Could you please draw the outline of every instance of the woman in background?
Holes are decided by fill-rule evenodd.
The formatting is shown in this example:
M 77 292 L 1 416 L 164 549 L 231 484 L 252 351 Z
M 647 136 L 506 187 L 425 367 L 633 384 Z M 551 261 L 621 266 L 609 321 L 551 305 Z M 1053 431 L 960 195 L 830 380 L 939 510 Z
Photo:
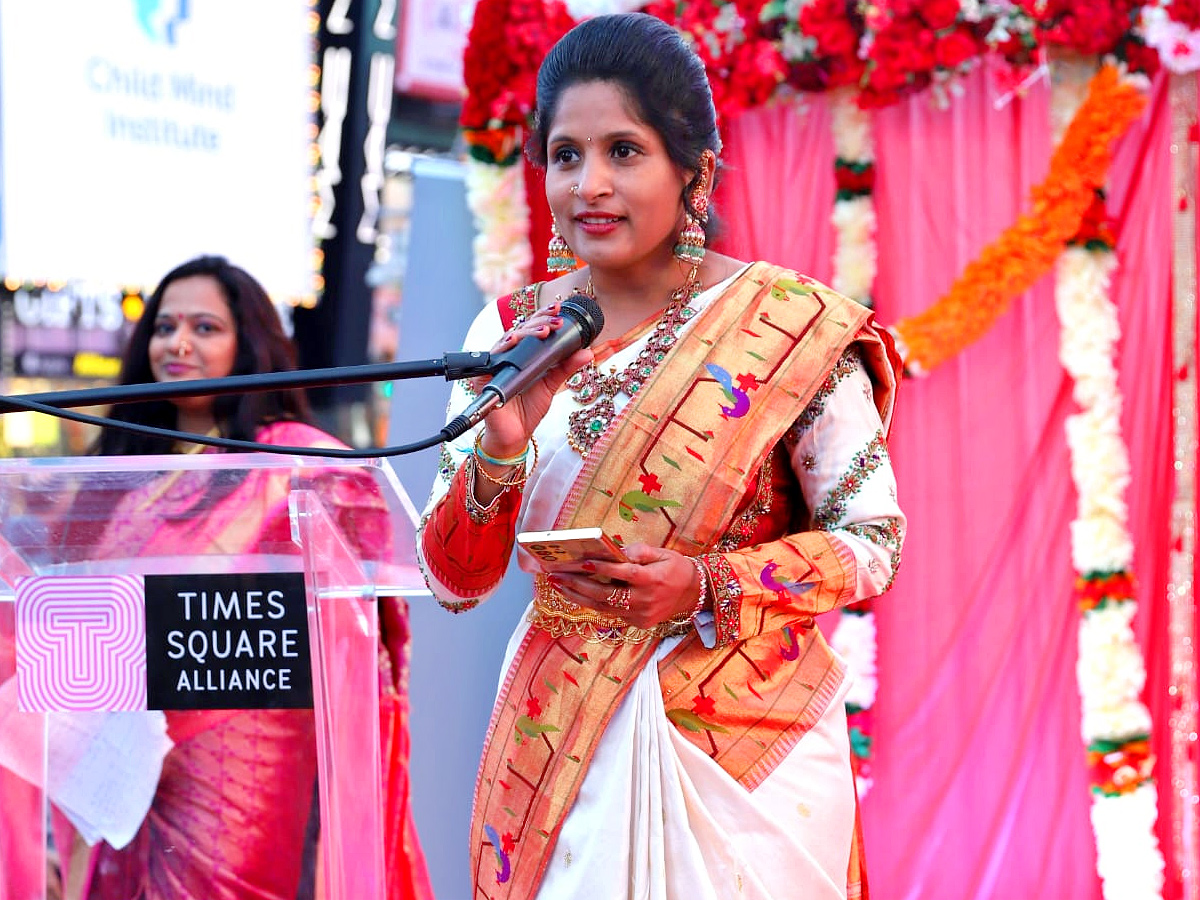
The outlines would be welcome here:
M 168 752 L 152 807 L 134 841 L 118 851 L 104 842 L 81 853 L 77 836 L 72 854 L 61 843 L 66 897 L 109 900 L 207 898 L 211 900 L 292 900 L 313 890 L 312 829 L 317 758 L 312 709 L 167 711 L 168 734 L 175 746 Z M 249 552 L 294 554 L 287 508 L 290 479 L 286 473 L 256 470 L 230 478 L 205 471 L 185 471 L 158 478 L 115 497 L 101 493 L 77 498 L 69 544 L 87 546 L 89 558 Z M 151 296 L 124 353 L 120 383 L 174 382 L 294 369 L 295 351 L 265 290 L 251 275 L 220 257 L 202 255 L 168 272 Z M 409 638 L 403 598 L 380 598 L 380 697 L 385 794 L 386 872 L 390 897 L 425 898 L 431 895 L 408 804 L 407 674 Z M 119 405 L 110 414 L 118 420 L 282 446 L 343 447 L 335 438 L 312 426 L 304 393 L 290 389 Z M 326 495 L 336 497 L 335 517 L 347 540 L 365 560 L 386 559 L 390 546 L 387 511 L 374 485 L 333 471 Z M 203 451 L 200 445 L 108 428 L 101 433 L 93 452 L 107 456 Z

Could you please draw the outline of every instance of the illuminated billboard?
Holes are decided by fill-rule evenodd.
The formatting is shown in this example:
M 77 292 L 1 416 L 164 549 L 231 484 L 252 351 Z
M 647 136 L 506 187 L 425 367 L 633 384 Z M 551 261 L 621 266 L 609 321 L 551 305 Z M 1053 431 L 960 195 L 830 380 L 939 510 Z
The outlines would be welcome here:
M 149 288 L 175 264 L 200 253 L 222 253 L 257 277 L 278 301 L 302 301 L 314 295 L 313 186 L 316 15 L 308 0 L 53 0 L 4 0 L 0 5 L 0 274 L 15 283 L 82 282 Z

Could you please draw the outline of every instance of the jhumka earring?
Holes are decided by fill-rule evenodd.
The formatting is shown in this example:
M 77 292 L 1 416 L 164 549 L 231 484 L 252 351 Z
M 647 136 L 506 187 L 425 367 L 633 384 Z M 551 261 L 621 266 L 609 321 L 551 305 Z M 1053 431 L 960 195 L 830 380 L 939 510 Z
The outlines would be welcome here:
M 573 252 L 558 230 L 556 221 L 553 217 L 551 229 L 552 235 L 548 244 L 547 257 L 547 271 L 552 274 L 560 274 L 575 270 L 578 266 L 578 262 Z
M 685 213 L 686 223 L 674 248 L 674 256 L 683 262 L 697 266 L 704 259 L 706 238 L 703 226 L 707 221 L 709 201 L 707 172 L 704 167 L 705 157 L 702 155 L 702 163 L 696 183 L 688 193 L 687 206 Z M 712 151 L 705 151 L 706 156 Z

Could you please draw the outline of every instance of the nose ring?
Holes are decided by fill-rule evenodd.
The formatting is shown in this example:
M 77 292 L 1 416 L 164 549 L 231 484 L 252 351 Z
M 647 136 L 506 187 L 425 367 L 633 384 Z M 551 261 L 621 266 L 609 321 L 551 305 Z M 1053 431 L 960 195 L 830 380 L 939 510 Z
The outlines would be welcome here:
M 579 184 L 573 184 L 570 189 L 570 193 L 575 196 L 578 196 L 580 188 Z

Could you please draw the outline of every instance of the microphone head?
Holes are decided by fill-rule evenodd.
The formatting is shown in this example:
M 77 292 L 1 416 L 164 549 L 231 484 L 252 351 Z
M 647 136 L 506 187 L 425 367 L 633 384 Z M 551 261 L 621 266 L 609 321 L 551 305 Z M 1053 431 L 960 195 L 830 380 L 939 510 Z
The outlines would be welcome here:
M 581 333 L 581 348 L 587 348 L 603 329 L 604 321 L 603 312 L 594 298 L 582 293 L 576 293 L 563 300 L 560 309 L 561 315 L 568 317 L 579 326 Z

